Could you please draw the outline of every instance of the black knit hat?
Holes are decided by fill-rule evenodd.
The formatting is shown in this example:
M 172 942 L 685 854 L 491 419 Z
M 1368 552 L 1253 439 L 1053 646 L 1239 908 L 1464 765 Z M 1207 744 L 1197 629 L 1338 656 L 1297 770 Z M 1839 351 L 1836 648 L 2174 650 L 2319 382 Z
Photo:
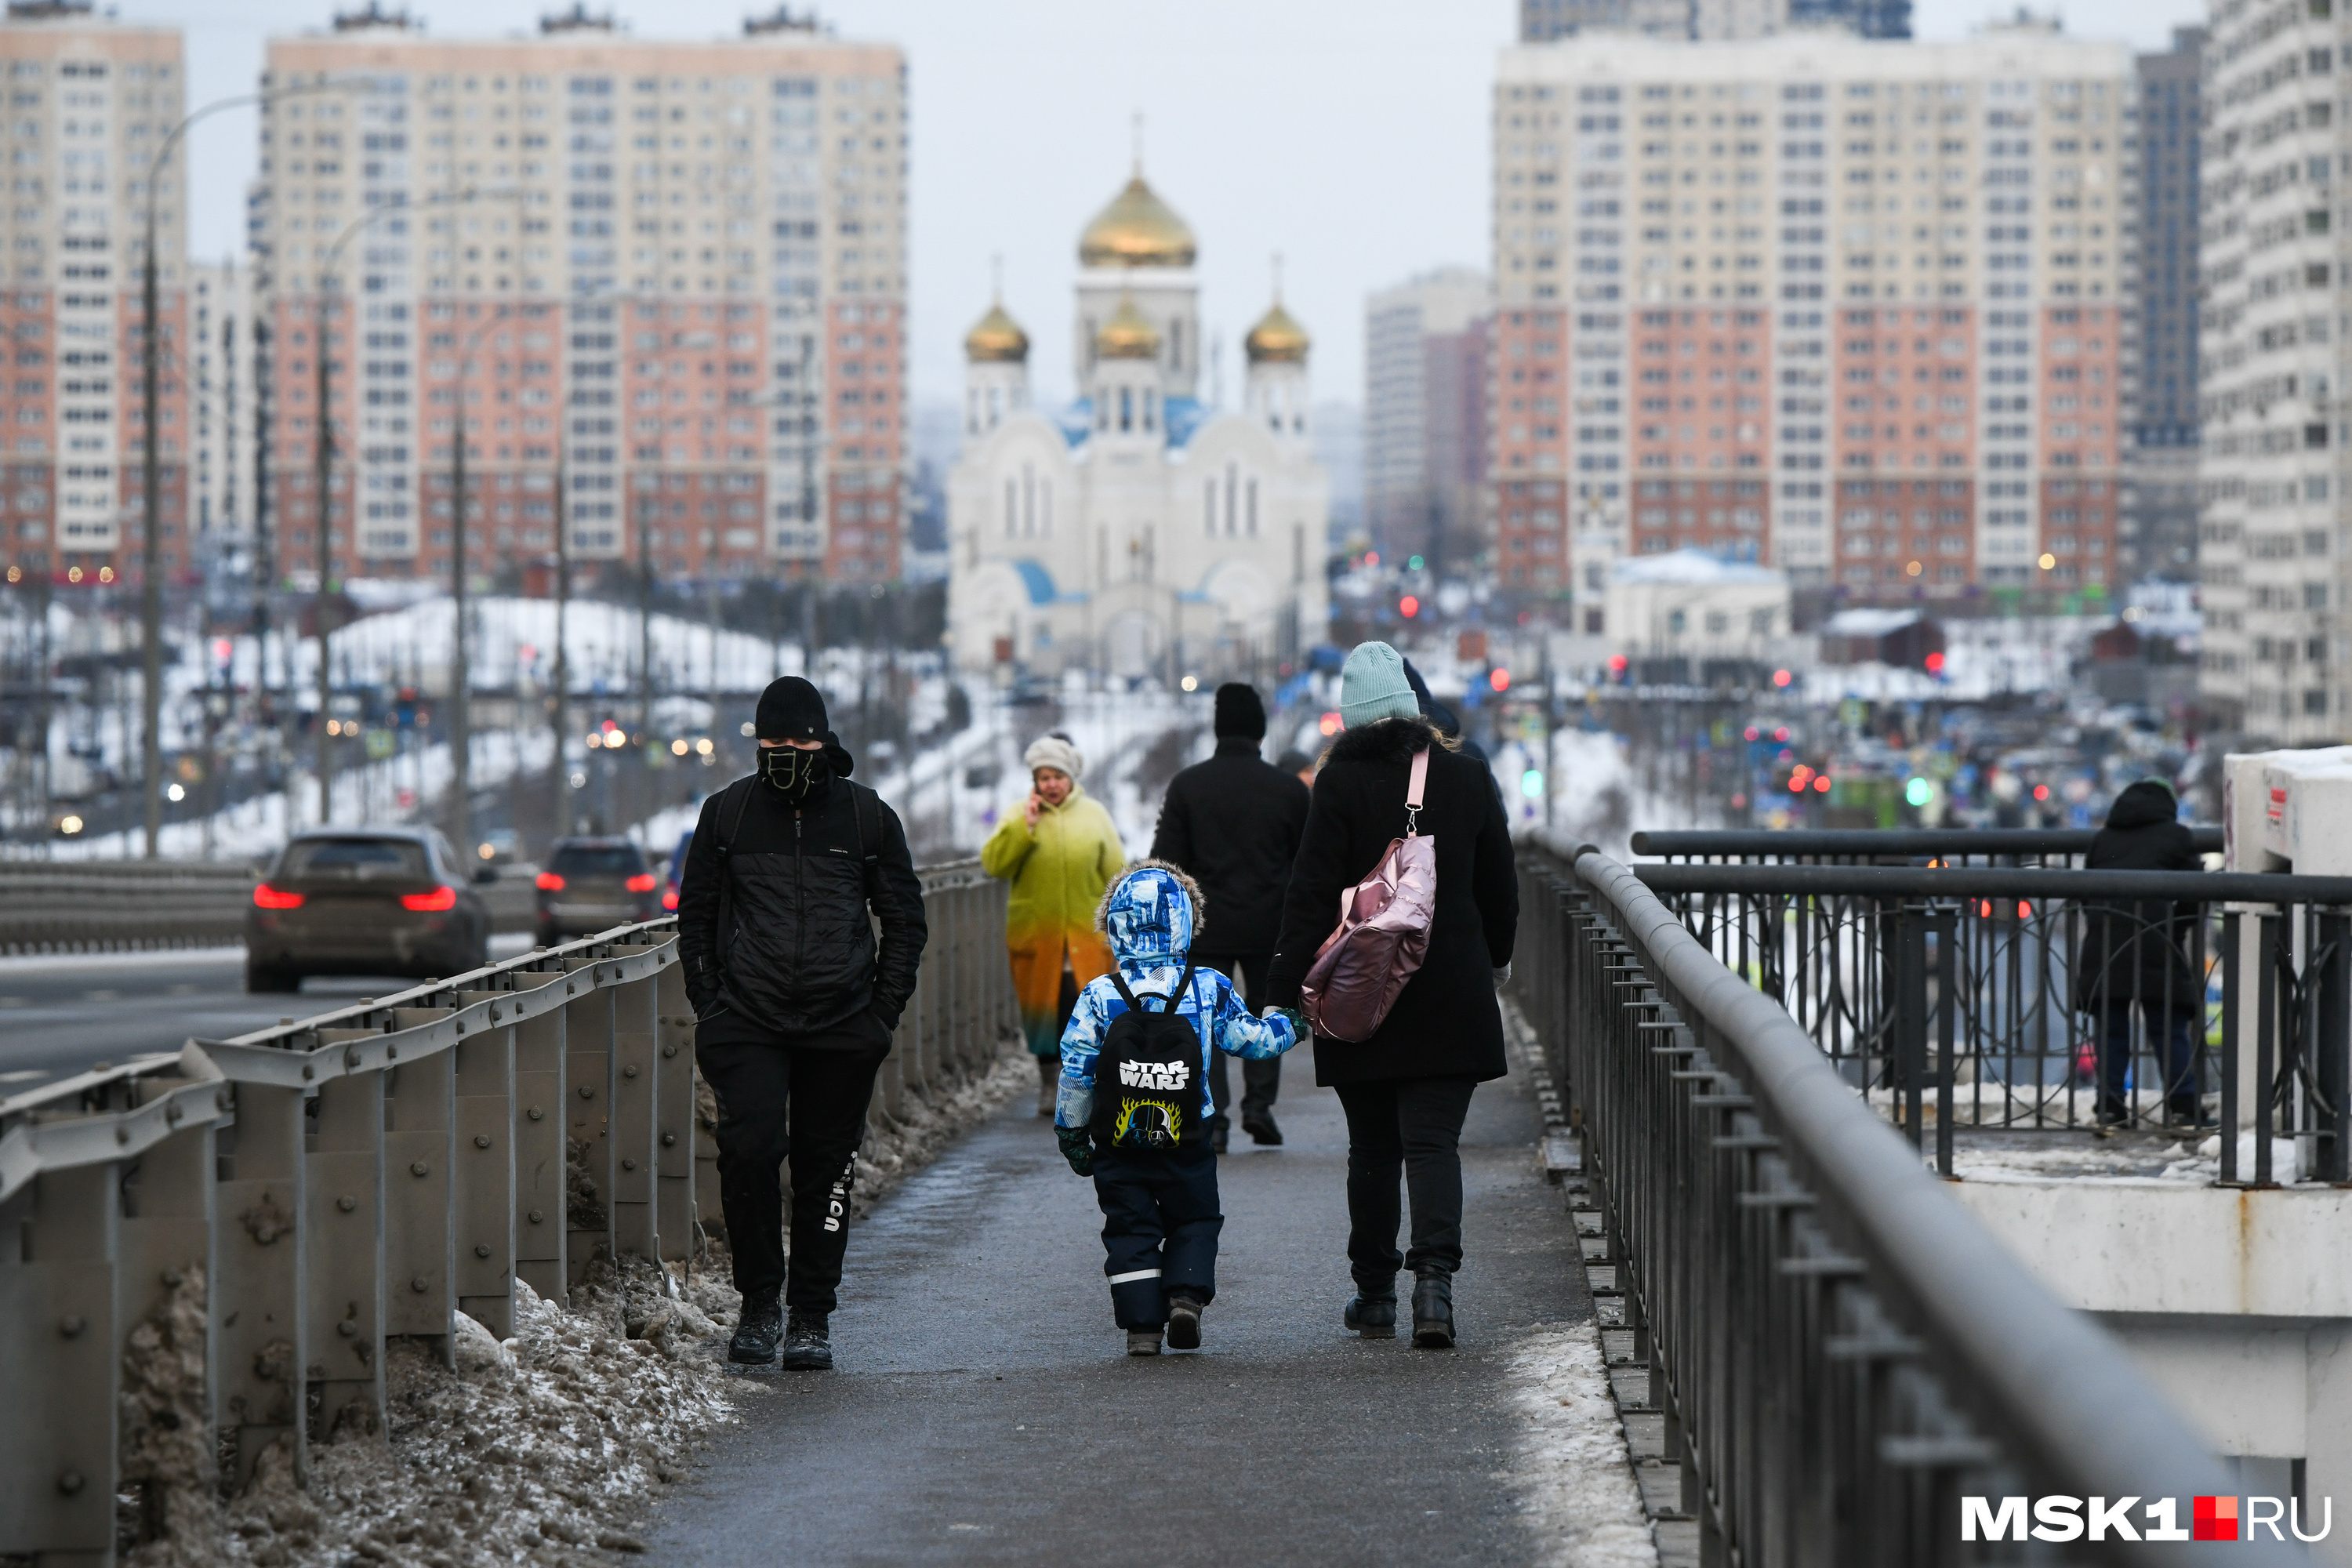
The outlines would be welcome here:
M 824 696 L 812 683 L 799 677 L 785 677 L 772 681 L 761 693 L 755 714 L 755 736 L 761 740 L 790 741 L 825 740 L 829 731 Z
M 1266 732 L 1266 718 L 1261 700 L 1253 686 L 1235 682 L 1220 685 L 1214 696 L 1213 734 L 1218 738 L 1234 737 L 1262 740 Z

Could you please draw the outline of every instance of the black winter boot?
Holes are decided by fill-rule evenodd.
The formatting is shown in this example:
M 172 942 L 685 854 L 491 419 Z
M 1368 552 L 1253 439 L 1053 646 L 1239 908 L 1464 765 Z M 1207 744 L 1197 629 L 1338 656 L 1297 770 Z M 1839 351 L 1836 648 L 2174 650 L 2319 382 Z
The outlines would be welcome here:
M 781 1361 L 782 1367 L 792 1370 L 829 1370 L 833 1365 L 833 1354 L 829 1341 L 827 1314 L 793 1309 L 785 1336 Z
M 1349 1300 L 1343 1311 L 1343 1326 L 1364 1339 L 1393 1339 L 1395 1335 L 1397 1299 L 1393 1282 L 1381 1286 L 1372 1285 L 1360 1279 L 1357 1283 L 1357 1294 Z
M 1454 1347 L 1455 1337 L 1451 1299 L 1451 1273 L 1442 1268 L 1424 1268 L 1417 1271 L 1412 1299 L 1413 1342 L 1419 1348 L 1442 1349 Z
M 1168 1299 L 1169 1317 L 1165 1331 L 1167 1347 L 1173 1350 L 1197 1350 L 1201 1343 L 1201 1317 L 1205 1304 L 1191 1295 L 1171 1293 Z
M 738 1328 L 730 1344 L 728 1360 L 734 1364 L 771 1366 L 776 1359 L 778 1342 L 783 1332 L 784 1319 L 780 1301 L 772 1297 L 762 1301 L 744 1301 Z

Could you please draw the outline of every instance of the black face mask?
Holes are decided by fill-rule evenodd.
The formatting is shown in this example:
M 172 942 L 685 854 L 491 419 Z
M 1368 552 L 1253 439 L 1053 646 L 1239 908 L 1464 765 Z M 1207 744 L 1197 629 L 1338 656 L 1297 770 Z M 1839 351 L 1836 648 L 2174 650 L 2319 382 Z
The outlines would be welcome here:
M 831 775 L 831 767 L 824 750 L 807 751 L 786 745 L 760 749 L 760 773 L 765 783 L 798 804 Z

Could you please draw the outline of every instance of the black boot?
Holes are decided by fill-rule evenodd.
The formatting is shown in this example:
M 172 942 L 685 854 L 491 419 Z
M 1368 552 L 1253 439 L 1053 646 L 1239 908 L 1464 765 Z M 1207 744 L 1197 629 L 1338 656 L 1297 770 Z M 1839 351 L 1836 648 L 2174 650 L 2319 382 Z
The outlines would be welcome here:
M 728 1359 L 732 1363 L 767 1367 L 774 1363 L 784 1327 L 783 1311 L 777 1299 L 771 1297 L 762 1301 L 744 1301 L 739 1327 L 731 1342 Z
M 1357 1294 L 1349 1300 L 1343 1311 L 1343 1327 L 1358 1333 L 1364 1339 L 1393 1339 L 1395 1334 L 1397 1299 L 1392 1280 L 1385 1285 L 1376 1285 L 1359 1279 L 1357 1283 Z
M 1165 1327 L 1166 1343 L 1171 1350 L 1197 1350 L 1201 1343 L 1201 1318 L 1204 1303 L 1191 1295 L 1171 1293 L 1168 1299 L 1169 1317 Z
M 1442 1268 L 1424 1268 L 1417 1271 L 1412 1299 L 1413 1342 L 1417 1347 L 1434 1349 L 1452 1348 L 1455 1339 L 1451 1297 L 1451 1273 Z
M 1283 1136 L 1270 1111 L 1262 1110 L 1255 1111 L 1244 1111 L 1242 1121 L 1243 1129 L 1255 1143 L 1263 1146 L 1280 1146 L 1283 1142 Z
M 782 1367 L 792 1370 L 829 1370 L 834 1363 L 829 1340 L 827 1314 L 793 1309 L 785 1336 L 781 1360 Z

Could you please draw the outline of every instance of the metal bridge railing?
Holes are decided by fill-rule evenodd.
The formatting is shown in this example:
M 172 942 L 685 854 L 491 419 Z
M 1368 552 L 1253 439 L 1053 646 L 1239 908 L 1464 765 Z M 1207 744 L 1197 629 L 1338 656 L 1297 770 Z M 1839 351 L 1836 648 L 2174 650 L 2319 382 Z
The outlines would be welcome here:
M 698 1192 L 715 1203 L 715 1151 L 695 1116 L 694 1030 L 668 916 L 269 1029 L 66 1080 L 0 1102 L 0 1560 L 110 1564 L 117 1550 L 121 1462 L 118 1399 L 130 1338 L 200 1270 L 206 1321 L 202 1405 L 234 1489 L 270 1444 L 289 1446 L 298 1475 L 308 1476 L 308 1444 L 340 1429 L 382 1432 L 386 1337 L 424 1336 L 452 1355 L 453 1313 L 463 1310 L 501 1338 L 513 1334 L 514 1280 L 561 1301 L 594 1256 L 686 1260 L 698 1239 Z M 870 1113 L 882 1125 L 916 1099 L 990 1068 L 1016 1033 L 1003 942 L 1004 888 L 969 861 L 923 872 L 929 942 Z
M 1961 829 L 1760 830 L 1671 830 L 1637 832 L 1630 839 L 1634 854 L 1667 859 L 1737 864 L 1919 864 L 1929 860 L 1954 867 L 1982 865 L 2079 867 L 2097 833 L 2090 829 Z M 2200 853 L 2220 853 L 2223 847 L 2223 830 L 2217 826 L 2192 827 L 2192 846 Z
M 1955 1127 L 2079 1130 L 2098 1125 L 2103 1103 L 2127 1126 L 2221 1131 L 2220 1180 L 2268 1186 L 2284 1174 L 2347 1181 L 2352 1115 L 2352 879 L 2265 874 L 1798 865 L 1676 864 L 1633 868 L 1719 961 L 1787 1008 L 1852 1087 L 1865 1089 L 1919 1143 L 1932 1120 L 1940 1170 L 1950 1174 Z M 2252 1134 L 2251 1158 L 2242 1152 L 2237 1131 Z
M 1681 1462 L 1684 1510 L 1699 1521 L 1702 1563 L 1757 1568 L 2085 1561 L 2181 1564 L 2305 1561 L 2292 1544 L 2083 1542 L 2058 1550 L 1963 1541 L 1961 1498 L 2137 1498 L 2128 1517 L 2143 1536 L 2153 1522 L 2142 1505 L 2171 1498 L 2176 1526 L 2186 1533 L 2193 1498 L 2228 1491 L 2226 1473 L 2107 1336 L 2050 1293 L 1942 1188 L 1903 1140 L 1866 1107 L 1786 1010 L 1724 966 L 1629 869 L 1584 845 L 1521 853 L 1523 921 L 1516 994 L 1545 1047 L 1602 1211 L 1602 1232 L 1639 1362 L 1651 1367 L 1651 1405 L 1664 1415 L 1667 1456 Z

